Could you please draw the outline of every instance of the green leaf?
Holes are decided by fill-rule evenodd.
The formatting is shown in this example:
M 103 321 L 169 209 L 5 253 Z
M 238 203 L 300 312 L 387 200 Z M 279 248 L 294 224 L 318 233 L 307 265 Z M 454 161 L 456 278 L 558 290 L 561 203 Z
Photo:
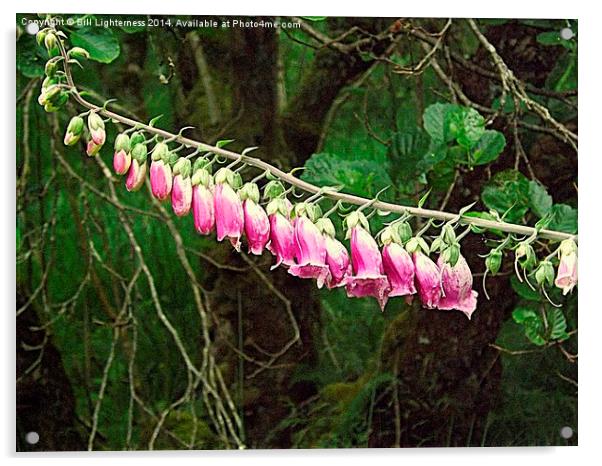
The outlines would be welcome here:
M 453 104 L 449 104 L 435 103 L 426 108 L 423 115 L 423 126 L 425 130 L 436 143 L 443 143 L 448 142 L 454 139 L 454 134 L 451 134 L 449 126 L 450 118 L 450 114 L 460 111 L 461 107 Z
M 531 209 L 538 217 L 542 218 L 550 212 L 553 202 L 552 197 L 547 192 L 546 188 L 536 181 L 533 180 L 529 182 L 529 204 Z
M 501 154 L 506 144 L 505 136 L 502 133 L 495 130 L 485 130 L 482 136 L 478 142 L 472 155 L 472 161 L 473 165 L 481 165 L 489 163 L 495 160 Z
M 110 28 L 103 28 L 90 26 L 79 29 L 73 32 L 70 38 L 73 45 L 81 47 L 87 50 L 90 54 L 90 59 L 103 63 L 110 63 L 116 59 L 120 53 L 120 47 L 119 42 Z
M 577 233 L 578 227 L 578 210 L 566 204 L 554 204 L 551 209 L 552 220 L 549 224 L 548 228 L 554 230 L 560 231 L 573 234 Z
M 497 173 L 484 188 L 482 192 L 481 197 L 484 203 L 488 208 L 496 211 L 505 216 L 505 220 L 515 223 L 521 220 L 528 210 L 529 202 L 529 182 L 526 177 L 516 170 L 508 169 Z
M 304 180 L 320 186 L 332 186 L 343 185 L 346 191 L 359 195 L 372 196 L 382 189 L 392 184 L 386 165 L 375 160 L 363 159 L 350 159 L 327 153 L 319 153 L 313 155 L 305 164 L 306 169 L 300 177 Z
M 548 46 L 554 46 L 561 45 L 568 49 L 573 49 L 573 43 L 569 40 L 563 39 L 560 35 L 560 30 L 555 30 L 553 31 L 549 31 L 538 34 L 536 39 L 538 43 Z
M 459 145 L 468 149 L 474 147 L 484 134 L 485 130 L 485 120 L 476 110 L 469 108 L 458 112 L 454 112 L 449 115 L 449 118 L 453 120 L 457 126 L 454 136 Z M 449 122 L 450 132 L 453 133 L 452 124 Z
M 535 301 L 540 302 L 542 299 L 540 293 L 532 289 L 524 282 L 520 282 L 514 274 L 511 278 L 511 285 L 514 291 L 522 298 L 531 301 Z
M 550 309 L 546 313 L 548 324 L 548 329 L 549 339 L 554 340 L 565 340 L 569 337 L 566 331 L 567 325 L 566 319 L 561 309 L 554 307 Z
M 17 42 L 17 55 L 16 65 L 18 70 L 25 76 L 29 78 L 34 78 L 44 76 L 44 69 L 46 60 L 41 56 L 41 47 L 38 47 L 34 37 L 25 36 Z
M 519 324 L 523 324 L 528 320 L 534 318 L 539 318 L 538 314 L 532 309 L 523 307 L 518 307 L 513 310 L 512 315 L 514 321 Z

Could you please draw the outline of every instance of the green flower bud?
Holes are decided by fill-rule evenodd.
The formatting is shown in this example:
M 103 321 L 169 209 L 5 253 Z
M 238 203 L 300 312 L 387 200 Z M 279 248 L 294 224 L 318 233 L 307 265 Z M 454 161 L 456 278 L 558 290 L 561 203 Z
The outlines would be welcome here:
M 117 152 L 121 150 L 122 150 L 129 154 L 130 151 L 130 140 L 129 136 L 125 133 L 121 133 L 116 136 L 114 147 L 116 153 Z
M 552 286 L 554 283 L 554 268 L 551 262 L 547 260 L 543 260 L 539 265 L 535 272 L 535 279 L 538 285 L 543 286 L 547 285 Z
M 169 149 L 167 145 L 163 142 L 160 142 L 156 144 L 151 156 L 153 161 L 157 161 L 161 160 L 166 161 L 168 155 Z
M 502 251 L 497 249 L 493 249 L 485 259 L 485 264 L 487 269 L 492 275 L 496 275 L 499 271 L 501 267 L 502 263 L 503 256 Z
M 380 235 L 380 239 L 383 245 L 386 245 L 391 243 L 395 243 L 400 244 L 402 243 L 401 239 L 399 235 L 399 229 L 395 226 L 388 226 L 382 230 Z
M 249 183 L 245 183 L 239 192 L 239 196 L 242 201 L 248 199 L 258 204 L 260 199 L 260 194 L 259 189 L 256 183 L 247 182 Z
M 460 247 L 456 242 L 450 245 L 443 251 L 442 256 L 443 260 L 451 266 L 454 267 L 459 259 L 460 253 Z
M 132 157 L 137 160 L 139 164 L 146 163 L 148 151 L 146 145 L 141 143 L 139 143 L 134 146 L 133 147 L 131 154 Z
M 263 197 L 265 199 L 275 199 L 281 196 L 285 192 L 285 188 L 281 182 L 276 180 L 272 180 L 267 183 L 264 188 Z
M 138 144 L 144 143 L 145 141 L 145 137 L 143 133 L 138 131 L 139 132 L 134 132 L 130 138 L 130 145 L 132 148 L 136 146 Z
M 44 36 L 44 42 L 45 46 L 49 53 L 55 49 L 57 48 L 57 38 L 54 33 L 50 32 Z
M 442 229 L 442 236 L 444 241 L 448 244 L 452 244 L 455 242 L 456 238 L 456 234 L 454 230 L 452 225 L 446 223 Z
M 216 184 L 229 183 L 232 187 L 233 183 L 233 180 L 234 174 L 231 169 L 225 168 L 220 168 L 216 173 L 214 178 Z
M 181 157 L 175 164 L 173 168 L 173 176 L 181 175 L 183 178 L 187 178 L 191 176 L 192 166 L 190 160 L 183 157 Z
M 89 59 L 90 56 L 88 51 L 80 47 L 74 47 L 69 50 L 69 56 L 76 59 L 84 58 L 85 59 Z
M 64 139 L 64 145 L 71 146 L 77 143 L 81 137 L 83 133 L 84 122 L 82 118 L 78 116 L 74 116 L 70 121 L 68 125 Z
M 411 238 L 413 233 L 411 227 L 408 222 L 404 222 L 397 223 L 397 232 L 400 239 L 401 243 L 405 243 Z
M 206 170 L 210 175 L 211 173 L 211 165 L 210 161 L 205 158 L 201 157 L 198 157 L 195 161 L 193 165 L 193 172 L 195 172 L 202 169 Z
M 36 34 L 36 40 L 38 45 L 41 46 L 45 42 L 45 38 L 48 33 L 48 29 L 46 28 L 45 28 L 41 30 Z
M 51 59 L 46 62 L 45 69 L 45 73 L 47 77 L 54 77 L 58 68 L 58 63 L 56 59 Z
M 536 265 L 537 261 L 536 255 L 534 249 L 529 243 L 525 242 L 521 242 L 518 246 L 515 251 L 515 260 L 517 260 L 523 268 L 527 269 L 531 269 Z
M 276 198 L 270 201 L 266 207 L 266 211 L 268 215 L 272 215 L 276 213 L 280 213 L 282 215 L 287 218 L 289 217 L 289 212 L 286 198 Z
M 212 178 L 210 172 L 205 168 L 202 168 L 195 170 L 192 176 L 191 182 L 193 186 L 200 185 L 207 187 L 210 187 L 212 183 Z

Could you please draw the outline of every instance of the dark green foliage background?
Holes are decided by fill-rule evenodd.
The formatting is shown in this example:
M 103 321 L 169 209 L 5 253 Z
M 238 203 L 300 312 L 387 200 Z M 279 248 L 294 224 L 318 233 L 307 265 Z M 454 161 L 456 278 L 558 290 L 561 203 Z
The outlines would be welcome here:
M 413 206 L 430 189 L 427 207 L 438 208 L 459 169 L 454 195 L 461 206 L 477 201 L 473 214 L 489 218 L 502 214 L 507 221 L 532 225 L 544 218 L 550 228 L 573 233 L 577 232 L 576 164 L 564 162 L 575 154 L 547 139 L 539 163 L 575 168 L 560 175 L 564 188 L 545 186 L 550 174 L 537 172 L 538 180 L 531 179 L 523 164 L 515 169 L 512 133 L 503 123 L 485 127 L 485 115 L 450 101 L 449 90 L 429 66 L 417 77 L 393 73 L 394 65 L 411 66 L 418 62 L 423 49 L 407 40 L 385 61 L 370 68 L 361 81 L 351 82 L 339 91 L 321 132 L 319 145 L 304 163 L 303 179 L 321 185 L 344 185 L 347 192 L 370 197 L 390 185 L 380 198 Z M 25 182 L 17 200 L 17 295 L 26 301 L 44 281 L 43 292 L 36 295 L 31 307 L 38 325 L 53 320 L 47 332 L 73 393 L 75 446 L 84 447 L 112 337 L 105 308 L 119 306 L 122 292 L 111 271 L 85 255 L 93 247 L 111 269 L 128 278 L 138 266 L 114 208 L 80 186 L 57 161 L 51 141 L 60 137 L 75 106 L 58 115 L 59 131 L 53 131 L 53 121 L 36 102 L 47 55 L 22 28 L 17 43 L 17 179 Z M 208 60 L 221 117 L 218 124 L 212 123 L 206 96 L 184 35 L 191 31 L 172 27 L 158 28 L 67 28 L 72 43 L 89 49 L 92 59 L 74 70 L 76 80 L 92 102 L 117 97 L 118 109 L 147 120 L 162 113 L 158 126 L 173 131 L 187 124 L 196 125 L 196 138 L 213 144 L 218 139 L 233 138 L 235 151 L 258 144 L 257 156 L 266 157 L 250 116 L 237 121 L 238 83 L 246 80 L 220 51 L 230 48 L 231 30 L 196 29 Z M 317 393 L 309 405 L 288 399 L 290 410 L 255 444 L 272 447 L 367 447 L 376 390 L 394 383 L 394 375 L 381 369 L 381 352 L 391 337 L 387 330 L 407 312 L 427 312 L 395 302 L 382 314 L 372 299 L 348 300 L 343 290 L 314 292 L 322 310 L 313 344 L 316 361 L 297 365 L 289 383 L 311 383 Z M 527 354 L 500 353 L 503 371 L 495 408 L 487 415 L 485 435 L 469 446 L 575 445 L 578 437 L 563 440 L 558 433 L 562 426 L 577 428 L 577 388 L 558 374 L 576 380 L 577 368 L 554 346 L 542 349 L 526 336 L 526 327 L 513 320 L 510 309 L 494 344 Z M 144 256 L 154 276 L 162 305 L 191 354 L 198 353 L 200 324 L 185 273 L 173 252 L 173 240 L 166 225 L 154 217 L 131 214 L 135 234 L 144 249 Z M 155 413 L 161 411 L 180 395 L 186 384 L 180 356 L 155 315 L 146 280 L 136 284 L 135 307 L 138 318 L 137 391 Z M 124 351 L 117 351 L 100 413 L 96 449 L 145 449 L 155 423 L 138 412 L 130 445 L 125 444 L 129 398 L 128 361 Z M 484 31 L 502 26 L 528 29 L 539 51 L 552 47 L 555 60 L 540 86 L 553 92 L 577 89 L 576 40 L 562 41 L 556 33 L 567 21 L 489 21 L 478 22 Z M 276 40 L 280 61 L 279 82 L 289 101 L 302 89 L 306 73 L 315 63 L 318 51 L 304 44 L 312 41 L 300 30 L 280 31 Z M 173 217 L 187 248 L 226 263 L 233 261 L 228 248 L 195 234 L 191 216 L 180 219 Z M 59 138 L 55 144 L 76 173 L 104 193 L 107 184 L 98 165 L 84 155 L 81 145 L 66 149 Z M 477 60 L 483 51 L 465 23 L 459 20 L 452 26 L 452 49 Z M 513 279 L 517 307 L 550 311 L 551 305 Z M 564 124 L 576 121 L 576 107 L 542 96 L 532 96 Z M 191 428 L 190 406 L 183 406 L 169 416 L 165 426 L 185 438 Z M 551 299 L 561 303 L 567 331 L 576 329 L 576 293 L 566 299 L 553 289 Z M 121 182 L 117 186 L 121 201 L 139 209 L 152 210 L 146 189 L 129 195 Z M 205 422 L 200 427 L 195 448 L 224 448 Z M 521 130 L 522 142 L 529 156 L 535 156 L 543 136 L 533 131 Z M 215 269 L 192 254 L 193 267 L 201 283 L 211 280 Z M 311 26 L 334 37 L 339 26 L 337 18 L 313 21 Z M 57 304 L 73 296 L 92 267 L 97 279 L 86 283 L 74 304 L 62 310 Z M 107 144 L 99 155 L 110 166 L 112 142 L 118 130 L 109 123 Z M 292 169 L 285 144 L 274 144 L 282 153 L 273 157 L 274 162 Z M 155 448 L 181 448 L 162 433 Z M 421 23 L 431 31 L 440 30 L 444 20 L 425 20 Z M 392 217 L 377 215 L 371 220 L 373 231 Z M 541 123 L 527 111 L 520 116 L 526 123 Z M 281 432 L 289 432 L 290 444 L 278 444 Z M 505 272 L 512 273 L 512 255 L 505 260 Z M 53 217 L 52 235 L 41 228 Z M 25 428 L 27 419 L 17 417 L 17 429 Z M 565 346 L 576 353 L 575 336 Z M 513 102 L 506 102 L 503 113 L 513 112 Z M 19 439 L 18 449 L 32 449 Z M 201 401 L 195 408 L 203 417 Z

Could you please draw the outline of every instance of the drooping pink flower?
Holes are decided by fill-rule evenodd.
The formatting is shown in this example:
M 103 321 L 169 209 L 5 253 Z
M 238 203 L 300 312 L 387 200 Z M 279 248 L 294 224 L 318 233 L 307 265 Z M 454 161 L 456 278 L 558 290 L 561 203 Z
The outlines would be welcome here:
M 352 228 L 351 237 L 351 255 L 352 267 L 354 275 L 348 278 L 346 288 L 348 297 L 357 297 L 372 296 L 376 298 L 382 311 L 386 304 L 389 292 L 391 288 L 388 279 L 384 274 L 382 257 L 375 240 L 368 231 L 358 224 Z
M 436 308 L 441 298 L 441 274 L 439 269 L 435 263 L 427 256 L 420 251 L 413 252 L 413 258 L 415 269 L 415 274 L 416 284 L 420 298 L 424 307 L 432 309 Z
M 414 285 L 414 265 L 411 257 L 407 251 L 399 244 L 395 242 L 390 242 L 383 247 L 382 258 L 383 256 L 383 267 L 391 286 L 390 297 L 399 296 L 408 296 L 416 293 L 416 289 Z
M 565 240 L 561 243 L 560 250 L 560 260 L 555 281 L 555 286 L 563 290 L 563 295 L 568 294 L 577 285 L 578 277 L 578 265 L 577 246 L 573 240 Z
M 131 155 L 127 152 L 122 149 L 115 152 L 113 159 L 113 166 L 115 173 L 119 175 L 123 175 L 127 173 L 131 164 L 131 159 L 132 161 Z
M 278 211 L 269 215 L 270 227 L 270 241 L 267 246 L 267 249 L 276 256 L 276 263 L 270 268 L 273 269 L 282 264 L 286 266 L 291 266 L 295 264 L 294 258 L 295 254 L 295 246 L 294 229 L 290 220 Z
M 348 277 L 352 274 L 348 251 L 342 243 L 335 238 L 325 234 L 326 250 L 326 262 L 329 268 L 329 274 L 326 280 L 326 284 L 329 289 L 346 285 Z
M 227 182 L 217 183 L 214 189 L 214 206 L 216 219 L 217 235 L 218 241 L 222 241 L 227 236 L 233 247 L 240 252 L 240 237 L 242 236 L 244 225 L 244 215 L 241 201 L 237 194 Z
M 441 273 L 441 281 L 443 293 L 436 307 L 443 310 L 450 310 L 454 309 L 462 311 L 470 320 L 472 314 L 476 309 L 478 293 L 472 289 L 473 279 L 471 271 L 464 257 L 460 254 L 455 265 L 453 267 L 440 256 L 438 259 L 437 264 Z
M 192 196 L 192 185 L 190 176 L 186 176 L 179 174 L 173 178 L 173 184 L 171 192 L 172 208 L 175 214 L 180 217 L 188 214 L 191 208 Z
M 162 201 L 168 198 L 172 191 L 173 181 L 172 171 L 170 165 L 161 159 L 157 160 L 152 160 L 150 168 L 150 176 L 151 190 L 154 197 Z
M 261 206 L 251 199 L 246 199 L 243 204 L 244 218 L 244 227 L 250 253 L 257 255 L 261 255 L 266 245 L 270 238 L 270 222 L 265 211 Z
M 290 274 L 302 278 L 316 278 L 318 288 L 322 287 L 329 273 L 329 268 L 326 263 L 326 243 L 322 234 L 314 223 L 310 219 L 305 216 L 299 216 L 294 223 L 295 253 L 296 264 L 290 266 L 289 271 Z
M 127 190 L 131 192 L 136 191 L 140 189 L 144 183 L 147 169 L 147 165 L 146 162 L 140 163 L 137 159 L 133 158 L 129 169 L 127 175 L 125 184 Z
M 215 219 L 213 195 L 211 189 L 201 184 L 193 186 L 192 195 L 192 206 L 195 229 L 202 235 L 207 235 L 211 233 L 215 225 Z

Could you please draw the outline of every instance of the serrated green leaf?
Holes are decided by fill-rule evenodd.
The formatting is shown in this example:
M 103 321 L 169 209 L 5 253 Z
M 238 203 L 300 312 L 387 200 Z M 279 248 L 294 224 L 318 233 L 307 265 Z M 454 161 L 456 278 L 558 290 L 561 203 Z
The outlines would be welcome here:
M 511 285 L 514 291 L 522 298 L 527 300 L 539 302 L 543 300 L 541 296 L 540 293 L 532 289 L 524 282 L 520 282 L 516 276 L 511 276 Z
M 548 226 L 549 229 L 560 231 L 573 234 L 577 233 L 578 227 L 578 210 L 566 204 L 554 204 L 551 209 L 552 219 Z
M 449 127 L 450 117 L 449 115 L 460 111 L 461 107 L 453 104 L 449 104 L 435 103 L 426 108 L 423 115 L 423 126 L 425 130 L 436 143 L 443 143 L 448 142 L 454 139 L 454 135 Z
M 536 181 L 532 180 L 529 183 L 529 204 L 531 209 L 540 219 L 550 212 L 553 202 L 552 197 L 547 192 L 546 188 Z
M 497 173 L 484 188 L 481 195 L 482 200 L 487 207 L 501 214 L 506 214 L 505 218 L 507 222 L 515 223 L 521 220 L 528 210 L 529 202 L 529 182 L 527 178 L 518 171 L 509 169 Z
M 525 323 L 529 319 L 534 318 L 538 318 L 538 315 L 535 310 L 528 308 L 522 307 L 518 307 L 513 310 L 512 315 L 513 319 L 516 323 L 521 324 Z
M 118 40 L 115 36 L 110 28 L 93 27 L 89 26 L 77 30 L 71 33 L 70 39 L 73 45 L 81 47 L 87 50 L 90 55 L 90 59 L 103 63 L 110 63 L 116 59 L 120 53 L 120 45 Z
M 478 142 L 471 156 L 471 161 L 473 165 L 481 165 L 489 163 L 495 160 L 501 154 L 504 149 L 506 142 L 504 135 L 500 132 L 495 130 L 485 130 L 482 136 Z
M 319 186 L 343 186 L 346 192 L 369 197 L 373 196 L 382 189 L 392 184 L 386 165 L 374 160 L 365 159 L 353 160 L 328 153 L 319 153 L 313 155 L 305 164 L 305 169 L 301 178 Z
M 548 323 L 548 329 L 549 339 L 554 340 L 563 340 L 569 337 L 566 332 L 567 324 L 565 316 L 560 308 L 553 307 L 547 311 L 546 315 Z

